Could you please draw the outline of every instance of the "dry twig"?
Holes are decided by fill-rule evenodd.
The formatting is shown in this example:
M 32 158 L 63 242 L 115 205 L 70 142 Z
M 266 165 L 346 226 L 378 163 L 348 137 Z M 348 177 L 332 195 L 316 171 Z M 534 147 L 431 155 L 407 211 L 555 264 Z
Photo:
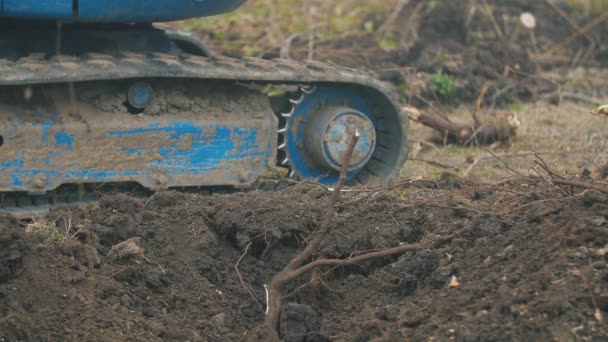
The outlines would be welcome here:
M 468 177 L 472 173 L 473 169 L 477 166 L 482 162 L 488 160 L 497 160 L 506 165 L 503 158 L 512 158 L 533 156 L 546 155 L 563 155 L 578 154 L 581 152 L 567 152 L 545 151 L 538 152 L 534 151 L 525 151 L 509 153 L 502 153 L 498 154 L 487 150 L 486 151 L 492 155 L 488 156 L 484 156 L 476 158 L 473 161 L 465 171 L 463 175 L 464 178 Z M 513 172 L 523 178 L 527 178 L 518 172 Z
M 255 302 L 262 312 L 264 312 L 264 309 L 262 307 L 260 302 L 251 288 L 245 284 L 245 282 L 239 269 L 239 265 L 243 258 L 246 256 L 251 245 L 251 241 L 246 247 L 244 252 L 239 258 L 236 263 L 234 267 L 240 282 L 242 286 L 245 290 Z
M 608 194 L 608 187 L 601 186 L 601 185 L 577 181 L 562 179 L 552 179 L 552 183 L 558 184 L 577 187 L 580 188 L 599 191 L 600 192 Z

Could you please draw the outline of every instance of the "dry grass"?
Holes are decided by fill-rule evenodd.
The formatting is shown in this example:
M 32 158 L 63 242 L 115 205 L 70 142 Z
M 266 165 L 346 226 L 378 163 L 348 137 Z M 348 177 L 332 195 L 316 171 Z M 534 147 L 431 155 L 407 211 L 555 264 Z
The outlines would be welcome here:
M 54 221 L 49 220 L 45 218 L 34 218 L 31 222 L 26 225 L 25 230 L 26 234 L 30 235 L 33 241 L 42 246 L 58 244 L 64 242 L 66 237 L 62 234 Z
M 313 31 L 316 39 L 321 40 L 333 39 L 348 32 L 359 30 L 377 30 L 367 18 L 376 15 L 387 16 L 391 9 L 395 7 L 399 0 L 332 0 L 328 1 L 320 0 L 299 1 L 293 0 L 250 0 L 247 4 L 233 12 L 214 17 L 194 19 L 171 24 L 186 30 L 206 33 L 212 36 L 214 43 L 221 45 L 221 50 L 250 56 L 258 56 L 264 54 L 263 47 L 272 47 L 277 48 L 283 45 L 286 39 L 295 34 L 308 35 Z M 233 36 L 225 32 L 238 32 L 238 36 Z
M 462 175 L 474 159 L 488 157 L 482 161 L 481 160 L 468 176 L 476 179 L 491 180 L 512 175 L 516 172 L 526 175 L 536 175 L 535 169 L 540 170 L 534 162 L 535 155 L 520 155 L 524 152 L 545 152 L 541 156 L 553 170 L 562 174 L 579 174 L 585 169 L 594 170 L 608 161 L 608 120 L 598 117 L 589 115 L 589 106 L 571 102 L 564 102 L 559 105 L 553 105 L 545 101 L 540 101 L 535 103 L 527 104 L 517 113 L 521 124 L 517 136 L 508 147 L 496 146 L 485 148 L 466 148 L 458 146 L 441 146 L 433 147 L 420 143 L 430 131 L 425 127 L 415 123 L 411 125 L 410 134 L 413 141 L 412 155 L 417 159 L 432 160 L 458 168 L 457 173 Z M 435 166 L 425 162 L 411 160 L 407 163 L 403 171 L 404 175 L 423 178 L 437 177 L 442 172 L 451 170 Z M 460 107 L 449 113 L 450 117 L 470 121 L 469 108 Z M 500 156 L 501 161 L 493 157 L 489 151 Z M 507 163 L 511 170 L 505 167 L 503 161 Z
M 67 240 L 75 238 L 82 230 L 83 226 L 79 224 L 77 225 L 73 224 L 72 219 L 71 212 L 60 212 L 59 215 L 54 218 L 48 217 L 33 217 L 25 226 L 25 233 L 29 235 L 32 240 L 37 246 L 44 247 L 48 246 L 59 245 L 63 243 Z

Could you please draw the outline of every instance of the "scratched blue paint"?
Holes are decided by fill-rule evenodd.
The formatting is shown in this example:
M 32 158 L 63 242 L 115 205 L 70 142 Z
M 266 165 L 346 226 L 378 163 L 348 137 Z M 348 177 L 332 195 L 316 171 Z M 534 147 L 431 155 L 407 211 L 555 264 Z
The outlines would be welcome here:
M 253 129 L 244 129 L 238 128 L 232 129 L 218 126 L 214 127 L 216 134 L 212 137 L 208 137 L 200 136 L 203 130 L 210 128 L 208 127 L 199 127 L 197 132 L 193 132 L 190 127 L 186 127 L 185 134 L 196 134 L 197 136 L 192 142 L 192 146 L 190 150 L 182 152 L 176 144 L 161 147 L 158 152 L 164 159 L 150 162 L 148 166 L 174 170 L 175 172 L 182 173 L 209 171 L 217 170 L 224 161 L 252 157 L 264 156 L 267 151 L 260 151 L 256 143 L 257 139 L 257 131 Z M 232 135 L 235 135 L 239 144 L 236 148 L 236 154 L 234 140 Z M 174 140 L 179 140 L 179 134 L 176 134 Z
M 151 148 L 123 148 L 119 151 L 122 152 L 130 154 L 140 155 L 144 152 L 154 150 Z
M 53 114 L 49 113 L 36 113 L 37 117 L 36 119 L 41 121 L 41 123 L 34 121 L 31 122 L 32 127 L 36 128 L 40 127 L 42 134 L 41 141 L 44 143 L 48 142 L 50 129 L 54 126 L 54 123 L 57 119 Z M 20 121 L 18 124 L 19 128 L 24 128 L 28 125 L 26 121 Z
M 164 159 L 150 162 L 149 167 L 168 168 L 181 173 L 189 173 L 215 170 L 226 160 L 265 156 L 267 151 L 260 151 L 257 141 L 257 131 L 253 129 L 223 127 L 219 125 L 211 126 L 198 126 L 191 122 L 176 122 L 164 127 L 154 124 L 148 125 L 154 127 L 133 129 L 125 131 L 118 131 L 108 132 L 109 137 L 120 137 L 144 134 L 170 134 L 170 139 L 177 143 L 160 147 L 158 152 Z M 191 150 L 182 151 L 177 144 L 183 136 L 192 136 Z M 140 155 L 150 148 L 132 148 L 122 150 L 132 154 Z M 213 131 L 214 135 L 208 136 L 202 133 Z M 235 146 L 235 139 L 239 143 L 234 154 Z
M 74 136 L 73 134 L 71 135 L 64 132 L 61 132 L 55 135 L 55 143 L 56 147 L 62 147 L 70 151 L 74 150 L 73 149 L 74 140 Z
M 131 136 L 152 133 L 171 133 L 170 139 L 175 140 L 179 140 L 183 135 L 190 134 L 196 134 L 200 135 L 202 132 L 201 126 L 197 126 L 195 123 L 189 122 L 175 122 L 167 124 L 167 127 L 161 127 L 159 123 L 150 124 L 149 128 L 139 128 L 123 131 L 116 131 L 108 132 L 107 135 L 111 137 L 118 137 Z M 212 128 L 210 127 L 204 127 L 207 128 Z
M 16 159 L 5 161 L 0 163 L 0 172 L 4 173 L 8 173 L 12 170 L 22 169 L 24 166 L 24 158 L 23 154 L 17 154 Z M 12 172 L 11 175 L 11 186 L 18 187 L 24 186 L 20 178 L 20 173 Z
M 12 175 L 11 173 L 11 185 L 15 187 L 22 187 L 23 185 L 23 184 L 18 174 L 13 173 Z
M 209 175 L 213 180 L 230 184 L 239 184 L 233 162 L 253 157 L 266 161 L 250 171 L 259 172 L 267 165 L 273 149 L 265 146 L 258 146 L 258 136 L 262 131 L 265 136 L 269 136 L 272 129 L 260 130 L 252 128 L 232 128 L 220 125 L 198 125 L 193 122 L 151 123 L 141 128 L 124 128 L 107 132 L 108 142 L 115 141 L 120 145 L 120 139 L 126 137 L 135 137 L 142 134 L 164 135 L 170 138 L 167 144 L 159 148 L 141 147 L 125 147 L 110 153 L 124 153 L 141 156 L 145 152 L 156 151 L 160 156 L 159 160 L 150 161 L 145 168 L 118 171 L 110 169 L 93 170 L 81 169 L 76 165 L 72 168 L 54 168 L 53 165 L 73 158 L 70 151 L 86 146 L 86 140 L 76 145 L 74 130 L 80 128 L 60 125 L 61 120 L 57 117 L 54 123 L 32 124 L 23 128 L 28 133 L 33 128 L 42 132 L 41 140 L 26 148 L 40 148 L 54 142 L 56 150 L 48 154 L 44 159 L 27 161 L 36 167 L 25 167 L 24 155 L 20 154 L 11 160 L 3 160 L 0 155 L 0 172 L 10 175 L 10 189 L 2 190 L 23 191 L 33 190 L 27 179 L 40 175 L 46 176 L 47 181 L 46 188 L 51 189 L 64 183 L 83 182 L 110 182 L 127 178 L 150 182 L 152 176 L 160 171 L 169 178 L 168 187 L 188 183 L 188 175 Z M 190 140 L 189 149 L 183 149 L 183 140 L 186 136 Z M 18 124 L 9 128 L 17 133 L 22 125 Z M 51 129 L 61 131 L 49 139 Z M 267 128 L 274 127 L 272 119 Z
M 20 153 L 16 155 L 17 158 L 13 160 L 4 161 L 0 163 L 0 172 L 6 172 L 13 168 L 23 168 L 24 166 L 24 159 L 23 154 Z

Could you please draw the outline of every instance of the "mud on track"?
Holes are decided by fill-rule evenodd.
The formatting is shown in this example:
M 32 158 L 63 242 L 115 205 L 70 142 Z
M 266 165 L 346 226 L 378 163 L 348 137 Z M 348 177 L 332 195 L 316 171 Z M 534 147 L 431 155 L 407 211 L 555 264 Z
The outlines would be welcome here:
M 365 341 L 382 337 L 384 341 L 433 340 L 599 340 L 608 338 L 605 319 L 608 314 L 608 270 L 606 266 L 608 238 L 608 197 L 591 191 L 571 197 L 543 184 L 513 183 L 495 187 L 460 183 L 449 176 L 439 183 L 423 182 L 408 183 L 386 192 L 347 193 L 341 198 L 333 235 L 324 243 L 322 257 L 347 257 L 354 253 L 444 236 L 455 235 L 451 241 L 435 248 L 345 269 L 324 269 L 291 285 L 291 295 L 283 314 L 281 330 L 286 341 Z M 168 192 L 156 194 L 151 200 L 134 198 L 121 194 L 103 197 L 100 209 L 52 213 L 47 220 L 34 225 L 0 216 L 0 336 L 6 341 L 73 340 L 108 341 L 204 341 L 237 340 L 264 318 L 264 284 L 285 264 L 319 222 L 328 197 L 322 188 L 301 185 L 278 192 L 257 192 L 206 196 Z M 144 254 L 122 257 L 110 252 L 112 246 L 136 236 Z M 235 269 L 236 262 L 244 283 L 254 291 L 252 295 L 244 288 Z M 460 285 L 448 287 L 453 278 Z

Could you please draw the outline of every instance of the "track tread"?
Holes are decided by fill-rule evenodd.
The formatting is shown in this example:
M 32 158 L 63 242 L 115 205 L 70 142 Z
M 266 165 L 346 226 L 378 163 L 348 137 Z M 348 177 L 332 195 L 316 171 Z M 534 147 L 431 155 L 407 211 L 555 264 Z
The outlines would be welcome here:
M 408 158 L 407 136 L 409 121 L 407 115 L 403 112 L 392 87 L 359 70 L 317 62 L 302 63 L 291 60 L 278 59 L 270 60 L 251 58 L 238 59 L 218 56 L 206 57 L 188 54 L 146 53 L 123 51 L 115 54 L 96 52 L 89 52 L 80 56 L 61 55 L 48 57 L 43 54 L 32 54 L 13 60 L 0 58 L 0 86 L 22 86 L 42 84 L 142 78 L 187 78 L 226 81 L 234 81 L 235 83 L 284 84 L 311 86 L 326 84 L 364 88 L 369 96 L 386 98 L 390 108 L 382 108 L 382 112 L 391 112 L 397 116 L 400 126 L 401 138 L 397 137 L 400 153 L 395 164 L 401 166 Z M 395 167 L 391 174 L 383 176 L 382 183 L 388 186 L 398 175 L 401 167 Z M 356 178 L 362 183 L 372 175 L 366 170 Z M 9 199 L 0 210 L 13 206 Z M 46 208 L 49 204 L 42 204 Z

